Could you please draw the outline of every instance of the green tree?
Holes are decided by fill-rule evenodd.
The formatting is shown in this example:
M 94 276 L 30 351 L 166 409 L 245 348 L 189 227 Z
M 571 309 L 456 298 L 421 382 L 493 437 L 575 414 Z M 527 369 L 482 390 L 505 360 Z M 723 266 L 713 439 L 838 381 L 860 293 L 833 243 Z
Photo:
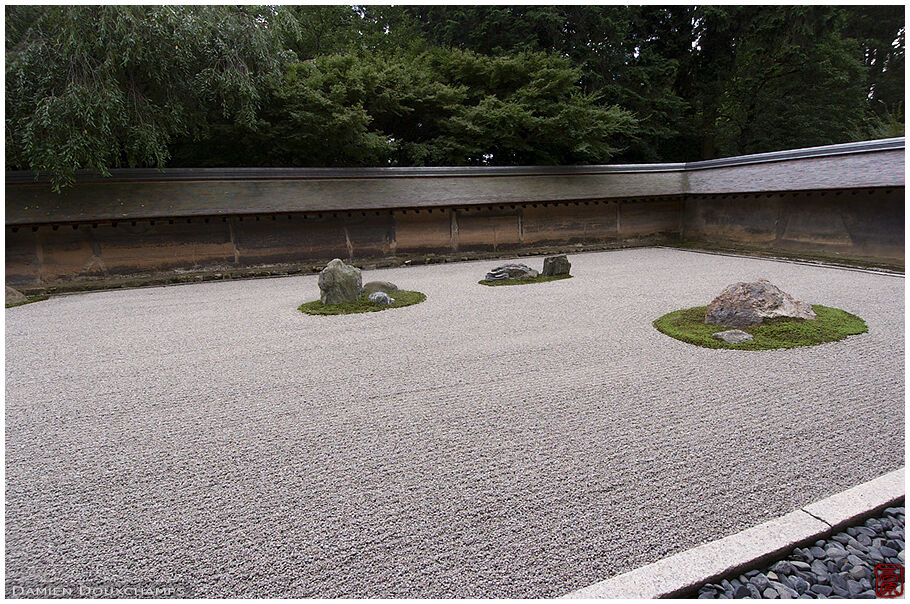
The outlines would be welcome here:
M 686 102 L 675 91 L 680 61 L 672 52 L 687 53 L 690 34 L 687 8 L 603 6 L 417 7 L 406 7 L 407 12 L 430 44 L 459 48 L 496 56 L 514 55 L 523 52 L 548 52 L 562 55 L 580 70 L 580 81 L 584 91 L 594 95 L 602 107 L 619 106 L 634 113 L 638 119 L 638 127 L 618 134 L 616 141 L 623 149 L 619 157 L 623 161 L 656 161 L 672 146 L 679 135 L 680 118 L 687 109 Z
M 168 145 L 177 137 L 203 138 L 214 117 L 249 124 L 255 119 L 262 79 L 279 68 L 281 51 L 273 29 L 267 26 L 272 15 L 249 8 L 212 7 L 60 6 L 56 7 L 7 7 L 6 146 L 8 165 L 49 174 L 57 188 L 72 181 L 76 170 L 86 168 L 107 174 L 109 168 L 120 166 L 165 166 L 169 157 Z
M 283 6 L 275 12 L 280 15 L 281 33 L 285 47 L 293 51 L 299 60 L 308 60 L 320 56 L 347 51 L 358 44 L 360 35 L 359 27 L 361 18 L 350 6 L 307 5 L 293 6 Z
M 903 133 L 904 23 L 901 7 L 760 6 L 478 6 L 65 7 L 15 6 L 7 8 L 7 167 L 48 172 L 57 188 L 71 181 L 77 169 L 105 172 L 114 166 L 313 166 L 515 164 L 680 161 L 852 140 Z
M 688 152 L 684 151 L 682 159 L 689 161 L 714 158 L 717 154 L 719 101 L 727 88 L 736 61 L 736 49 L 741 36 L 741 24 L 747 20 L 742 14 L 744 7 L 726 6 L 703 6 L 692 12 L 692 25 L 691 50 L 684 69 L 686 78 L 678 83 L 680 94 L 688 100 L 690 110 L 683 117 L 682 133 L 688 142 Z
M 175 148 L 174 165 L 344 166 L 370 166 L 411 165 L 412 158 L 401 147 L 431 131 L 429 115 L 438 116 L 451 111 L 462 98 L 462 94 L 433 79 L 425 60 L 365 55 L 349 52 L 286 65 L 281 77 L 270 79 L 265 89 L 263 107 L 255 125 L 227 124 L 212 131 L 212 137 L 199 141 L 184 141 Z M 206 160 L 214 155 L 220 163 Z
M 747 7 L 740 13 L 739 32 L 732 69 L 717 103 L 716 146 L 720 155 L 732 155 L 843 142 L 862 121 L 867 107 L 862 63 L 856 55 L 853 41 L 843 36 L 845 21 L 843 12 L 831 7 Z
M 696 7 L 590 6 L 416 7 L 404 8 L 431 45 L 449 46 L 497 56 L 513 55 L 525 51 L 555 52 L 569 58 L 581 71 L 584 90 L 598 94 L 599 104 L 620 106 L 638 117 L 637 129 L 619 142 L 626 148 L 617 158 L 621 161 L 695 160 L 724 154 L 839 142 L 893 128 L 896 119 L 902 118 L 904 26 L 902 7 L 872 7 L 700 6 Z M 860 99 L 859 88 L 866 88 L 869 98 Z M 873 107 L 879 118 L 869 115 L 868 106 Z
M 410 25 L 417 28 L 431 45 L 469 50 L 488 55 L 499 55 L 525 51 L 555 50 L 559 47 L 565 18 L 558 6 L 408 6 L 397 12 L 389 25 L 396 28 L 408 17 Z
M 902 116 L 901 108 L 904 102 L 905 82 L 904 70 L 905 52 L 905 14 L 903 6 L 874 6 L 865 5 L 843 7 L 847 14 L 846 34 L 857 41 L 859 45 L 863 63 L 866 69 L 866 87 L 868 88 L 870 108 L 878 114 L 883 116 L 891 112 Z
M 429 55 L 431 67 L 441 81 L 464 92 L 465 97 L 438 126 L 440 133 L 436 146 L 446 154 L 435 159 L 447 164 L 539 165 L 544 164 L 604 163 L 619 150 L 617 140 L 635 130 L 636 122 L 631 114 L 617 107 L 599 105 L 595 95 L 582 92 L 579 83 L 582 73 L 566 59 L 549 54 L 528 52 L 491 57 L 470 52 L 437 50 Z
M 630 114 L 618 108 L 599 105 L 593 95 L 584 93 L 579 86 L 580 73 L 566 59 L 541 53 L 526 53 L 493 57 L 465 51 L 438 48 L 415 56 L 358 56 L 354 54 L 334 55 L 288 65 L 282 78 L 272 81 L 258 122 L 251 129 L 242 124 L 233 126 L 219 137 L 191 144 L 175 154 L 175 160 L 182 165 L 208 165 L 204 159 L 214 150 L 229 164 L 298 166 L 365 166 L 561 164 L 606 162 L 617 150 L 617 139 L 633 130 L 635 122 Z
M 375 128 L 374 120 L 365 106 L 374 95 L 383 77 L 382 68 L 373 61 L 363 61 L 353 54 L 324 56 L 308 62 L 288 64 L 281 79 L 273 82 L 257 133 L 247 151 L 250 157 L 258 158 L 258 165 L 309 166 L 387 166 L 393 145 L 388 136 Z

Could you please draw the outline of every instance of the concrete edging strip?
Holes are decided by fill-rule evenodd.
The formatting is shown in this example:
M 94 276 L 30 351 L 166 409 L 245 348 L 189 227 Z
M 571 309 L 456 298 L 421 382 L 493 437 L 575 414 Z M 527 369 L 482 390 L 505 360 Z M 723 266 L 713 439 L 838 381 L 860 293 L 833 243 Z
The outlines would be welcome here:
M 848 526 L 857 519 L 890 506 L 894 502 L 902 498 L 905 491 L 905 480 L 904 469 L 902 468 L 880 477 L 804 507 L 803 511 L 827 523 L 836 531 Z
M 648 565 L 569 593 L 565 598 L 622 598 L 645 599 L 681 596 L 714 579 L 771 561 L 806 543 L 819 539 L 861 519 L 893 505 L 904 497 L 904 467 L 885 475 L 736 534 L 685 551 Z

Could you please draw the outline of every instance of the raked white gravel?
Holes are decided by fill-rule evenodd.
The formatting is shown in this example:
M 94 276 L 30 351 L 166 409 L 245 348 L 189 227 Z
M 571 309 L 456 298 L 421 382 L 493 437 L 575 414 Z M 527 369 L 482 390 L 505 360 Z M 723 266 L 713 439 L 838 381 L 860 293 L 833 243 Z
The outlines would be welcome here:
M 429 295 L 423 304 L 377 313 L 331 317 L 304 316 L 295 308 L 319 295 L 316 275 L 68 295 L 6 311 L 6 586 L 180 584 L 189 596 L 313 596 L 554 597 L 711 540 L 734 533 L 904 465 L 904 279 L 898 276 L 654 248 L 571 255 L 573 279 L 524 286 L 491 288 L 476 284 L 497 260 L 367 271 L 363 280 L 388 280 Z M 866 318 L 870 333 L 811 348 L 760 352 L 708 350 L 657 333 L 650 322 L 673 309 L 705 304 L 730 282 L 765 277 L 798 299 L 842 308 Z M 537 269 L 543 258 L 521 258 Z

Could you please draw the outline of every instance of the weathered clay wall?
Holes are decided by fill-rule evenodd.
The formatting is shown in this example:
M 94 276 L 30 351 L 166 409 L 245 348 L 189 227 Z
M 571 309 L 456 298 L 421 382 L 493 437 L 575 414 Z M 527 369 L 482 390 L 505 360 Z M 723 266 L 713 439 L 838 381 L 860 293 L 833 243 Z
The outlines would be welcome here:
M 229 272 L 235 269 L 272 266 L 311 268 L 337 256 L 357 263 L 392 258 L 404 259 L 476 253 L 505 253 L 571 246 L 586 249 L 678 240 L 683 203 L 681 197 L 661 200 L 560 202 L 503 205 L 318 213 L 293 213 L 117 221 L 6 227 L 6 283 L 26 290 L 84 283 L 163 277 L 170 272 Z
M 814 257 L 857 261 L 903 267 L 905 238 L 904 230 L 905 198 L 904 187 L 844 190 L 732 194 L 707 196 L 688 196 L 684 204 L 682 239 L 689 242 L 754 250 L 807 255 Z
M 537 251 L 599 249 L 620 246 L 688 242 L 695 245 L 770 252 L 904 267 L 904 191 L 903 187 L 848 190 L 664 197 L 635 200 L 600 200 L 343 212 L 290 213 L 113 221 L 6 227 L 6 283 L 29 290 L 131 281 L 154 282 L 185 273 L 241 273 L 247 269 L 310 270 L 337 256 L 356 263 L 445 257 L 456 258 L 525 253 Z
M 28 172 L 6 174 L 6 283 L 30 291 L 172 280 L 176 278 L 308 271 L 337 256 L 361 264 L 452 259 L 682 242 L 707 247 L 750 250 L 900 267 L 904 266 L 904 139 L 888 139 L 682 164 L 493 168 L 239 169 L 119 170 L 109 179 L 84 174 L 59 196 Z

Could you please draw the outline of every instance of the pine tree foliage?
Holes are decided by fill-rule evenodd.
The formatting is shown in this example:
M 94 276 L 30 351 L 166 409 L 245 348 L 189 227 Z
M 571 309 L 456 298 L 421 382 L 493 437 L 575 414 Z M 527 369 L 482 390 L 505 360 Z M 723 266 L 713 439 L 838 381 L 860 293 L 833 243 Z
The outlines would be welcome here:
M 309 6 L 9 6 L 6 11 L 6 169 L 28 169 L 50 176 L 57 189 L 71 183 L 78 169 L 104 173 L 121 166 L 381 166 L 567 164 L 692 160 L 903 134 L 905 14 L 900 6 Z

